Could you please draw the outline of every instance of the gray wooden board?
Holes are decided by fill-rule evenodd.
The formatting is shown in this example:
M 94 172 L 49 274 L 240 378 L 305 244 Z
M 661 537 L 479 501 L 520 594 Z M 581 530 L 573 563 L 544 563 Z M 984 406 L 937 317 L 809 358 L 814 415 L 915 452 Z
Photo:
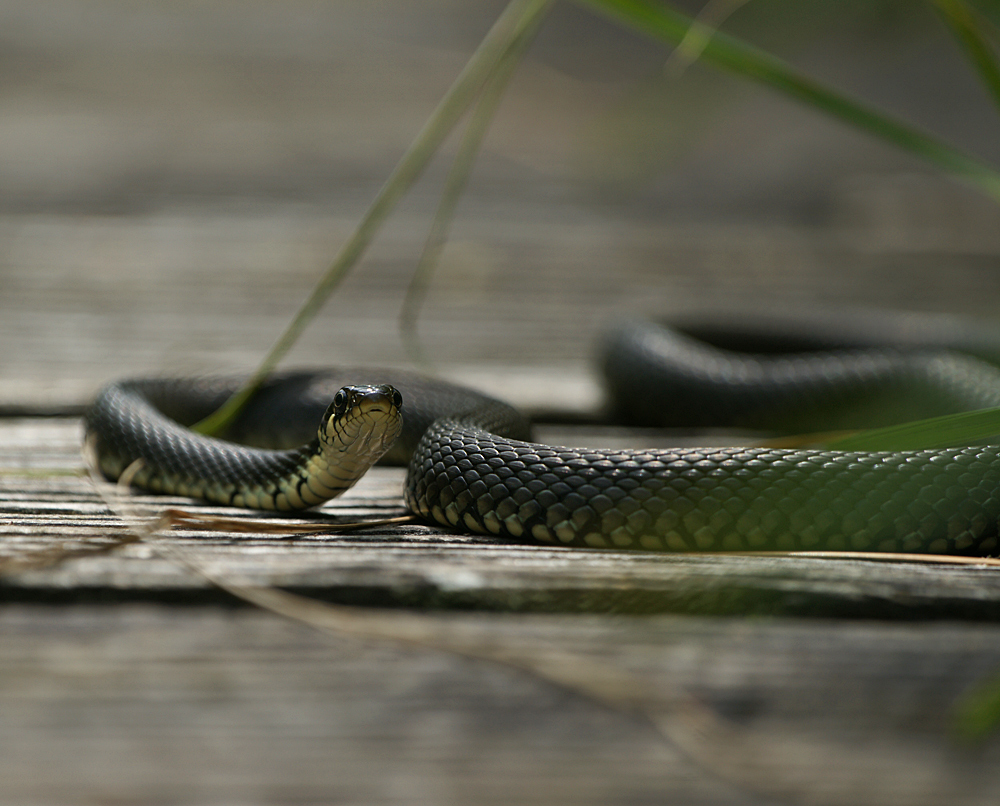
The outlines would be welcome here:
M 175 561 L 177 556 L 235 584 L 279 586 L 343 603 L 451 608 L 622 613 L 806 614 L 866 617 L 1000 619 L 1000 572 L 992 567 L 826 560 L 796 557 L 740 557 L 584 550 L 510 543 L 413 524 L 348 533 L 324 533 L 324 521 L 262 516 L 271 524 L 315 524 L 317 533 L 304 535 L 200 529 L 166 529 L 143 541 L 105 551 L 109 541 L 129 534 L 121 518 L 111 513 L 82 467 L 80 426 L 74 419 L 0 420 L 0 534 L 5 535 L 0 556 L 29 565 L 35 557 L 40 567 L 9 574 L 0 582 L 0 597 L 8 599 L 161 598 L 183 593 L 201 599 L 228 596 Z M 400 493 L 404 469 L 378 467 L 349 493 L 321 510 L 337 521 L 405 515 Z M 127 508 L 144 523 L 169 505 L 193 514 L 236 517 L 245 523 L 261 516 L 227 508 L 198 505 L 187 499 L 137 495 L 127 497 Z M 51 553 L 65 548 L 79 555 L 51 565 Z
M 956 710 L 971 686 L 994 684 L 1000 668 L 1000 628 L 992 623 L 840 621 L 742 617 L 747 613 L 996 618 L 997 578 L 994 569 L 756 558 L 681 557 L 517 546 L 414 526 L 354 535 L 274 536 L 176 531 L 95 554 L 126 531 L 82 473 L 78 420 L 26 418 L 0 421 L 0 529 L 4 562 L 40 560 L 40 567 L 4 577 L 0 615 L 0 802 L 561 803 L 767 803 L 778 800 L 838 804 L 993 803 L 999 788 L 1000 737 L 967 744 L 955 736 Z M 332 602 L 394 606 L 323 612 L 379 615 L 418 632 L 415 644 L 325 634 L 265 611 L 243 607 L 184 566 L 191 563 L 228 585 L 275 585 Z M 399 513 L 399 469 L 381 469 L 329 510 L 350 517 Z M 240 514 L 176 499 L 131 497 L 134 508 L 151 512 L 167 504 L 218 514 Z M 68 549 L 85 552 L 52 565 L 53 554 Z M 731 614 L 712 620 L 691 613 Z
M 486 647 L 517 665 L 486 662 L 428 648 L 329 636 L 262 611 L 198 607 L 182 609 L 136 604 L 73 608 L 11 605 L 0 608 L 0 803 L 46 803 L 735 804 L 790 802 L 837 804 L 992 804 L 1000 790 L 1000 739 L 969 745 L 952 733 L 955 704 L 967 688 L 1000 669 L 1000 628 L 993 625 L 906 625 L 676 617 L 618 618 L 557 615 L 465 614 L 419 616 L 456 646 Z

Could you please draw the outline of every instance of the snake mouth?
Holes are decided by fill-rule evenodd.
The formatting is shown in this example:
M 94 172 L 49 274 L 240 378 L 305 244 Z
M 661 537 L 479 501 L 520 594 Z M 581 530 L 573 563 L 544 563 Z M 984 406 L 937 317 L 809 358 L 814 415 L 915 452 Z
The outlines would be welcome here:
M 402 402 L 400 393 L 393 387 L 388 385 L 380 386 L 363 386 L 349 387 L 353 392 L 353 405 L 364 412 L 386 412 L 397 411 L 401 408 Z
M 356 403 L 355 410 L 358 416 L 370 418 L 380 419 L 395 417 L 399 417 L 399 410 L 392 406 L 391 402 L 382 400 L 361 400 Z

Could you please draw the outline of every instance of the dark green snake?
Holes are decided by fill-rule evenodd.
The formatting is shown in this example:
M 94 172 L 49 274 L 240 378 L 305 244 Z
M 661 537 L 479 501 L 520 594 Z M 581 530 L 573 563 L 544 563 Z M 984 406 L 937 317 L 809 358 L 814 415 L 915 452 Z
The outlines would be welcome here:
M 104 474 L 113 480 L 138 459 L 132 483 L 150 491 L 200 497 L 214 502 L 266 509 L 300 509 L 313 506 L 349 487 L 390 445 L 403 423 L 394 458 L 410 463 L 404 494 L 407 506 L 423 519 L 456 529 L 557 545 L 676 551 L 761 550 L 847 550 L 997 554 L 1000 523 L 1000 447 L 986 445 L 921 451 L 876 453 L 766 448 L 680 448 L 673 450 L 599 450 L 564 448 L 526 442 L 529 426 L 513 407 L 471 391 L 404 373 L 367 369 L 286 373 L 269 381 L 225 440 L 201 437 L 184 426 L 212 412 L 238 385 L 239 379 L 155 379 L 117 382 L 104 389 L 84 419 Z M 799 428 L 807 417 L 825 416 L 810 429 L 861 427 L 893 419 L 1000 405 L 1000 371 L 989 363 L 1000 340 L 991 332 L 937 329 L 925 340 L 901 328 L 846 338 L 812 320 L 809 333 L 798 327 L 756 328 L 730 319 L 723 328 L 691 325 L 683 332 L 644 322 L 624 323 L 605 340 L 602 352 L 616 410 L 630 422 L 687 426 L 718 425 L 771 429 Z M 247 447 L 228 440 L 262 443 L 263 424 L 270 422 L 272 443 L 305 442 L 319 421 L 319 434 L 298 448 Z M 734 345 L 750 345 L 751 353 L 730 352 Z

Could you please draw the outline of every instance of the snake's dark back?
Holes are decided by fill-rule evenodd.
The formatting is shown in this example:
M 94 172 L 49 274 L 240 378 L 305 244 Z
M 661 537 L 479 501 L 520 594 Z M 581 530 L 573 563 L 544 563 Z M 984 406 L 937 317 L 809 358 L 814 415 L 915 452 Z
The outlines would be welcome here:
M 578 450 L 504 440 L 456 422 L 434 425 L 418 448 L 408 477 L 406 500 L 412 510 L 441 524 L 477 532 L 560 545 L 678 551 L 851 550 L 983 555 L 997 553 L 1000 518 L 1000 447 L 975 447 L 915 452 L 865 453 L 755 448 L 722 448 L 634 451 Z

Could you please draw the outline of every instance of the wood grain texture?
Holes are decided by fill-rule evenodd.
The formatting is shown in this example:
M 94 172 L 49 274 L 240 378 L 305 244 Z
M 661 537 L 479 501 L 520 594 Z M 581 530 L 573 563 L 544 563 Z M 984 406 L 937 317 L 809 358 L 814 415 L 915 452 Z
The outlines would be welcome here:
M 324 520 L 353 521 L 406 515 L 400 495 L 404 470 L 378 467 L 351 491 L 308 519 L 273 517 L 233 509 L 200 505 L 184 498 L 130 495 L 126 505 L 151 519 L 166 507 L 180 507 L 190 514 L 236 518 L 247 524 L 262 523 L 260 533 L 186 528 L 164 530 L 143 541 L 107 551 L 107 542 L 128 537 L 124 522 L 109 511 L 84 470 L 79 452 L 80 429 L 76 421 L 28 420 L 0 422 L 0 496 L 2 555 L 12 573 L 0 582 L 0 596 L 8 599 L 159 598 L 180 593 L 225 600 L 227 596 L 158 551 L 180 552 L 189 561 L 236 584 L 283 587 L 345 604 L 505 610 L 628 613 L 794 614 L 862 617 L 1000 619 L 1000 575 L 994 567 L 826 560 L 798 557 L 739 557 L 564 549 L 452 533 L 416 523 L 347 533 L 324 532 Z M 280 524 L 315 525 L 314 534 L 281 534 Z M 52 551 L 73 550 L 78 555 L 48 568 Z M 35 557 L 39 568 L 21 568 Z
M 179 531 L 116 547 L 126 531 L 81 473 L 79 422 L 71 419 L 0 420 L 0 563 L 5 564 L 0 611 L 0 803 L 134 802 L 597 803 L 617 802 L 768 803 L 774 799 L 833 804 L 991 803 L 999 785 L 1000 736 L 970 746 L 955 737 L 956 706 L 971 686 L 991 682 L 1000 669 L 1000 627 L 911 620 L 926 616 L 995 620 L 1000 588 L 995 569 L 767 558 L 692 558 L 516 546 L 414 526 L 375 530 L 372 534 L 295 536 Z M 314 626 L 248 607 L 188 570 L 191 563 L 230 586 L 278 586 L 334 604 Z M 382 469 L 328 510 L 339 517 L 399 513 L 400 470 Z M 374 617 L 396 634 L 418 636 L 403 643 L 341 635 L 343 614 L 356 625 Z M 145 512 L 180 503 L 191 512 L 237 514 L 176 499 L 135 496 L 132 505 Z M 774 618 L 774 614 L 857 615 L 864 622 Z M 896 625 L 870 619 L 902 616 Z
M 433 803 L 449 804 L 663 802 L 734 804 L 793 802 L 852 804 L 995 803 L 1000 743 L 966 747 L 950 734 L 951 709 L 964 688 L 999 668 L 996 627 L 833 624 L 684 618 L 628 619 L 495 615 L 431 616 L 436 631 L 458 644 L 488 646 L 543 674 L 412 647 L 333 638 L 260 611 L 132 605 L 71 608 L 8 606 L 0 610 L 4 651 L 0 661 L 0 773 L 4 782 L 0 802 Z M 625 705 L 610 708 L 602 702 L 611 690 Z

